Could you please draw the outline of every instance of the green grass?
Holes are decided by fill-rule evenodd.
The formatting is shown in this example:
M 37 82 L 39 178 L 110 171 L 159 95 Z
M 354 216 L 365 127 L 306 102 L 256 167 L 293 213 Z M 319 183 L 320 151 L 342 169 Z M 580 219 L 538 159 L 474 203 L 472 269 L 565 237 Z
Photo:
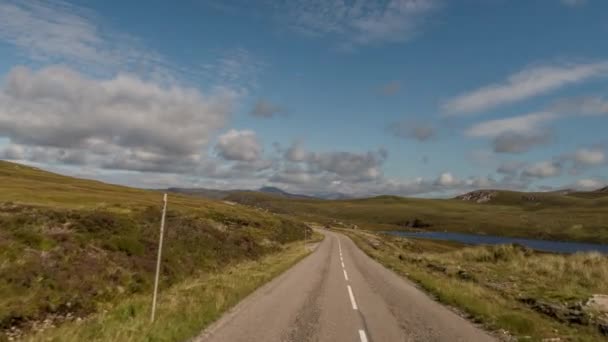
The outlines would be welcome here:
M 156 320 L 150 324 L 150 296 L 140 295 L 132 296 L 114 308 L 105 313 L 95 315 L 82 322 L 68 322 L 55 329 L 48 329 L 25 339 L 30 341 L 183 341 L 197 335 L 224 312 L 260 286 L 287 269 L 307 254 L 299 242 L 285 246 L 281 251 L 255 261 L 243 262 L 220 271 L 202 275 L 197 278 L 188 279 L 162 292 L 159 298 Z
M 137 296 L 147 296 L 151 291 L 156 257 L 162 194 L 157 192 L 123 187 L 58 175 L 22 165 L 0 161 L 0 341 L 8 330 L 15 327 L 26 332 L 45 320 L 58 324 L 68 317 L 89 317 Z M 286 244 L 303 239 L 306 226 L 293 219 L 244 206 L 180 195 L 170 195 L 166 223 L 161 288 L 170 288 L 196 277 L 222 272 L 227 266 L 258 260 L 281 251 Z
M 583 303 L 594 294 L 606 293 L 608 281 L 608 257 L 595 253 L 568 255 L 557 255 L 535 252 L 512 245 L 468 247 L 456 244 L 444 244 L 440 242 L 418 239 L 405 239 L 350 230 L 341 230 L 346 233 L 369 255 L 397 273 L 414 281 L 440 301 L 464 312 L 471 320 L 481 323 L 490 331 L 504 330 L 519 340 L 541 341 L 546 338 L 559 338 L 570 341 L 598 341 L 604 338 L 593 321 L 594 313 L 585 311 L 585 316 L 592 321 L 585 324 L 569 323 L 538 311 L 538 304 L 552 305 L 564 311 L 556 311 L 557 317 L 568 312 L 568 306 Z
M 297 216 L 303 219 L 338 226 L 349 227 L 355 225 L 368 230 L 387 230 L 410 229 L 407 224 L 417 220 L 423 224 L 422 228 L 428 230 L 486 234 L 543 239 L 585 241 L 599 243 L 608 243 L 608 194 L 604 194 L 582 197 L 577 193 L 571 196 L 552 193 L 524 193 L 505 191 L 499 191 L 497 197 L 487 203 L 478 203 L 453 199 L 423 199 L 386 196 L 364 199 L 331 201 L 317 200 L 286 199 L 260 194 L 235 194 L 227 197 L 231 200 L 281 213 Z

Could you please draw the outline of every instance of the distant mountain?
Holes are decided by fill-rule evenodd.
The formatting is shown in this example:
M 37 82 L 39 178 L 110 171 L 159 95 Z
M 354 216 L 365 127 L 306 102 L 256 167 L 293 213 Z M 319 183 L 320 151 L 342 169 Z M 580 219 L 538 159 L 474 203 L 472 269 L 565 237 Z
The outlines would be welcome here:
M 175 188 L 170 188 L 162 190 L 164 191 L 185 194 L 202 197 L 212 199 L 223 199 L 231 194 L 232 190 L 223 190 L 200 188 Z
M 260 192 L 270 194 L 286 198 L 301 199 L 311 199 L 316 197 L 314 197 L 305 195 L 289 193 L 277 187 L 265 186 L 266 187 L 262 187 L 257 191 Z
M 544 192 L 524 192 L 504 190 L 476 190 L 455 197 L 454 199 L 479 203 L 504 204 L 513 205 L 526 204 L 567 204 L 580 199 L 598 199 L 608 197 L 608 186 L 594 191 L 579 191 L 570 189 L 566 189 Z
M 340 193 L 317 193 L 309 195 L 291 193 L 277 187 L 269 186 L 265 186 L 255 190 L 236 189 L 230 190 L 224 190 L 200 188 L 179 188 L 175 187 L 162 190 L 163 191 L 186 194 L 213 199 L 226 199 L 229 195 L 237 194 L 244 195 L 248 193 L 256 193 L 265 194 L 288 199 L 318 199 L 333 200 L 352 199 L 352 196 Z
M 316 198 L 330 200 L 342 200 L 351 199 L 354 197 L 349 195 L 341 193 L 316 193 L 312 195 L 312 196 Z

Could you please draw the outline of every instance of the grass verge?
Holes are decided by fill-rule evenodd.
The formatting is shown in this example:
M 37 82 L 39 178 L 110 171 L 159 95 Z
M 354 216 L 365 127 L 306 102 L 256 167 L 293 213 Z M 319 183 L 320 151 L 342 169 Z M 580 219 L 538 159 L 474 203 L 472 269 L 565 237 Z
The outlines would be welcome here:
M 505 340 L 540 341 L 553 338 L 557 341 L 599 341 L 607 338 L 600 331 L 608 318 L 608 313 L 595 312 L 586 305 L 588 299 L 595 294 L 606 291 L 608 282 L 608 258 L 596 253 L 579 254 L 568 256 L 536 253 L 517 246 L 465 247 L 461 245 L 414 239 L 398 238 L 358 231 L 340 230 L 349 236 L 363 251 L 386 267 L 415 282 L 439 301 L 459 310 L 469 319 L 496 333 Z
M 256 261 L 247 261 L 228 267 L 221 272 L 208 274 L 197 278 L 184 281 L 160 293 L 156 320 L 152 325 L 149 321 L 151 296 L 145 295 L 133 296 L 114 308 L 104 313 L 93 316 L 81 322 L 70 322 L 27 337 L 26 341 L 182 341 L 195 336 L 224 312 L 232 307 L 256 289 L 292 266 L 308 254 L 302 247 L 302 243 L 292 243 L 287 245 L 279 252 L 263 257 Z

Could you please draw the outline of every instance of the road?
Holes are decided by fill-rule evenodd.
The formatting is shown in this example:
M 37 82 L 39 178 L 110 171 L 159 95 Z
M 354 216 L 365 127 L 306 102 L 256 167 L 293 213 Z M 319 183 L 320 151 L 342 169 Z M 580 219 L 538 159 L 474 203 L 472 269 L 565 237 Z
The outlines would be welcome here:
M 453 312 L 431 299 L 408 281 L 398 276 L 367 256 L 347 237 L 341 234 L 322 230 L 326 237 L 317 247 L 313 253 L 284 273 L 255 292 L 203 332 L 195 341 L 231 342 L 248 341 L 359 341 L 363 342 L 398 341 L 496 341 L 492 337 Z

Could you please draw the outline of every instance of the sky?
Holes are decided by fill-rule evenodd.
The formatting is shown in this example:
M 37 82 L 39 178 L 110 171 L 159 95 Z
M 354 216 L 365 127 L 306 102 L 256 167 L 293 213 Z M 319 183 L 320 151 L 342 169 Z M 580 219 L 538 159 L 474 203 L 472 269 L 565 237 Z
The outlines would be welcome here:
M 543 191 L 570 188 L 593 190 L 608 184 L 608 1 L 598 0 L 381 0 L 377 1 L 335 0 L 248 1 L 244 0 L 124 1 L 62 1 L 0 0 L 0 158 L 71 175 L 144 188 L 197 187 L 224 189 L 252 189 L 272 185 L 288 191 L 307 194 L 341 193 L 356 196 L 389 195 L 443 197 L 483 188 Z

